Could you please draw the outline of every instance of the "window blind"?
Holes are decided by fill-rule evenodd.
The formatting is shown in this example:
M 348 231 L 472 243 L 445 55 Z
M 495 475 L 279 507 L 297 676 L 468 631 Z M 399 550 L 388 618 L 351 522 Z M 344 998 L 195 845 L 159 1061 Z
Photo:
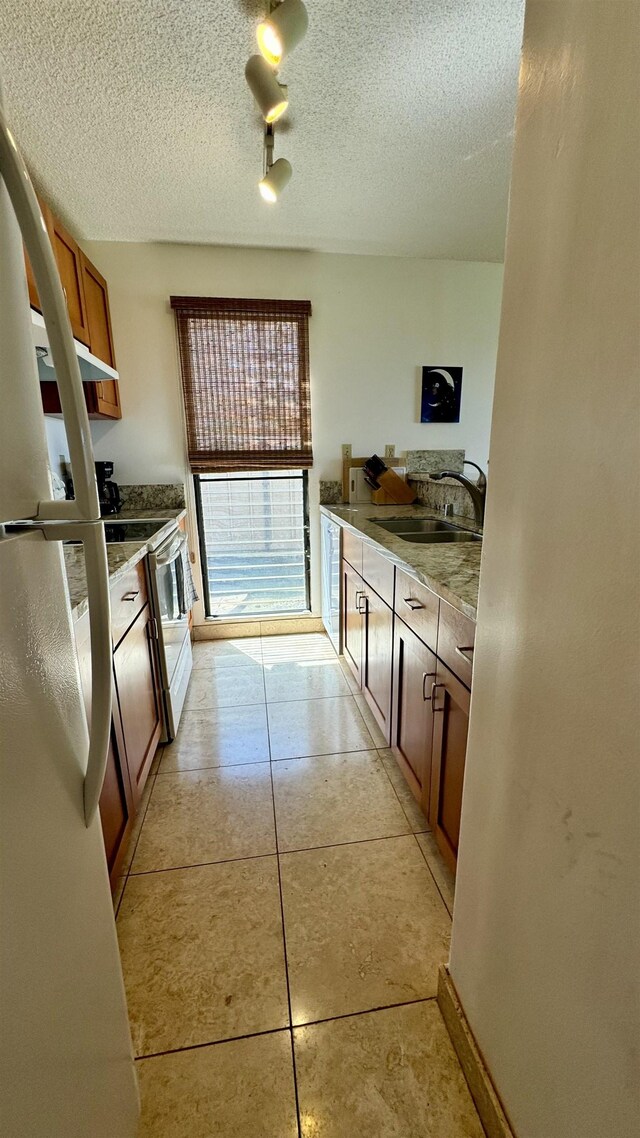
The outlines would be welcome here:
M 308 320 L 312 309 L 309 301 L 187 297 L 170 297 L 176 316 L 190 464 L 194 473 L 305 468 L 312 466 L 309 367 Z

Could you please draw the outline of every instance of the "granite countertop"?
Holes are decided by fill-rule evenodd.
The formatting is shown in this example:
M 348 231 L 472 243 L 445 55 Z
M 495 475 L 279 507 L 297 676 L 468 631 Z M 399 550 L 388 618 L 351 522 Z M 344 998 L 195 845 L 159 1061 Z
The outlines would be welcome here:
M 321 505 L 320 510 L 364 539 L 381 547 L 390 560 L 471 619 L 476 620 L 482 542 L 420 544 L 405 541 L 397 535 L 389 533 L 375 524 L 371 519 L 382 520 L 399 517 L 431 518 L 451 522 L 459 528 L 481 533 L 480 528 L 470 519 L 457 516 L 443 518 L 443 514 L 421 505 L 401 506 L 377 506 L 363 503 L 356 506 L 336 505 Z
M 124 509 L 117 513 L 105 517 L 104 521 L 108 523 L 111 522 L 137 520 L 180 520 L 186 516 L 186 508 L 175 508 L 173 509 Z
M 123 512 L 117 515 L 110 515 L 103 520 L 108 523 L 119 520 L 157 520 L 164 523 L 151 538 L 144 540 L 139 539 L 126 542 L 107 542 L 107 558 L 110 586 L 114 585 L 123 575 L 145 557 L 151 548 L 156 548 L 170 532 L 172 527 L 168 523 L 182 518 L 186 513 L 185 509 L 156 510 Z M 88 610 L 87 586 L 84 551 L 82 543 L 63 545 L 66 573 L 73 619 L 78 621 Z

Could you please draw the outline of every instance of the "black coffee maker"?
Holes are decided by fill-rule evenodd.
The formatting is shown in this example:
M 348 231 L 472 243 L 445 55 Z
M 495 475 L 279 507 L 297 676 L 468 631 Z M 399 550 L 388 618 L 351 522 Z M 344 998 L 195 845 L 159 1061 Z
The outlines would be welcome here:
M 110 480 L 114 467 L 113 461 L 101 461 L 95 463 L 96 474 L 101 516 L 115 514 L 119 512 L 123 503 L 120 497 L 118 484 Z

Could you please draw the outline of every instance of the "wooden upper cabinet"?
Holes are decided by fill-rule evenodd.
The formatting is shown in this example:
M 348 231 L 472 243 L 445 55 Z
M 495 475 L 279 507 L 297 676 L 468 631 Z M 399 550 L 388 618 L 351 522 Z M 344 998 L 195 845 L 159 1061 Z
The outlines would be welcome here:
M 80 258 L 89 334 L 89 343 L 92 354 L 111 367 L 116 368 L 111 326 L 108 296 L 107 282 L 81 249 Z
M 110 316 L 107 284 L 104 278 L 80 248 L 75 240 L 44 202 L 39 201 L 51 242 L 66 300 L 72 331 L 75 338 L 86 345 L 93 355 L 113 369 L 116 365 Z M 91 418 L 121 418 L 118 381 L 113 378 L 82 384 L 88 413 Z M 61 407 L 56 381 L 41 382 L 42 405 L 46 414 L 60 415 Z M 25 252 L 25 263 L 30 303 L 35 309 L 42 310 L 29 260 Z
M 90 337 L 84 286 L 81 256 L 81 251 L 76 241 L 47 206 L 43 208 L 44 215 L 58 268 L 67 305 L 71 325 L 74 337 L 90 347 Z
M 116 368 L 108 298 L 107 282 L 80 249 L 80 258 L 89 333 L 89 344 L 92 354 L 111 367 Z M 114 380 L 104 380 L 90 386 L 87 396 L 88 411 L 95 414 L 115 418 L 121 418 L 118 382 Z

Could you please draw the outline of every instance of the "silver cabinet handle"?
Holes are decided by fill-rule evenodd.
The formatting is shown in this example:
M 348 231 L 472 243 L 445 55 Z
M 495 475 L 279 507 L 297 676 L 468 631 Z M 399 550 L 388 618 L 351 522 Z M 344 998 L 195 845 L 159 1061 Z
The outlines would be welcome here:
M 424 672 L 422 679 L 422 693 L 423 701 L 427 702 L 432 700 L 433 690 L 434 685 L 432 683 L 432 690 L 430 695 L 428 697 L 425 693 L 425 686 L 427 678 L 435 676 L 437 674 L 434 672 Z
M 362 615 L 366 614 L 367 610 L 367 606 L 368 598 L 366 593 L 362 592 L 358 595 L 360 599 L 356 603 L 357 611 Z
M 468 663 L 473 663 L 474 646 L 456 646 L 455 651 L 458 655 L 464 659 Z
M 137 598 L 139 594 L 139 590 L 133 590 L 124 594 L 121 599 L 122 601 L 133 602 Z
M 405 604 L 407 604 L 411 611 L 415 611 L 421 609 L 425 607 L 422 603 L 414 599 L 415 598 L 403 598 Z
M 445 686 L 441 683 L 438 683 L 434 681 L 431 688 L 431 694 L 432 712 L 434 713 L 445 710 L 443 707 L 436 707 L 436 701 L 437 689 Z

